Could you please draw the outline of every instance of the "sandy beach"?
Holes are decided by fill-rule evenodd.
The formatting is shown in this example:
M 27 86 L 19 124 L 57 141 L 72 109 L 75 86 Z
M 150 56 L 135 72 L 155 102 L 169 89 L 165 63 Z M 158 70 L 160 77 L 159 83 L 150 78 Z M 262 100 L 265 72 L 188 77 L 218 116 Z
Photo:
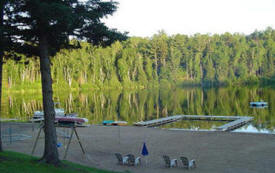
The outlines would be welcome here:
M 86 128 L 76 128 L 86 153 L 84 156 L 74 134 L 66 160 L 68 160 L 93 167 L 109 170 L 118 171 L 129 171 L 135 173 L 165 173 L 169 172 L 173 173 L 187 171 L 193 172 L 226 173 L 272 173 L 275 169 L 275 136 L 270 134 L 235 133 L 231 132 L 197 131 L 172 130 L 155 128 L 134 127 L 128 126 L 107 126 L 93 125 Z M 4 123 L 2 127 L 4 138 L 4 142 L 3 146 L 5 150 L 10 150 L 30 154 L 38 131 L 38 125 L 14 123 Z M 142 162 L 141 166 L 131 167 L 118 165 L 114 153 L 119 152 L 124 155 L 131 153 L 137 156 L 141 156 Z M 59 150 L 60 158 L 63 159 L 66 144 L 68 143 L 68 138 L 71 129 L 57 128 L 58 142 L 62 144 Z M 179 159 L 180 156 L 185 156 L 191 159 L 195 159 L 197 163 L 197 168 L 190 170 L 186 170 L 182 168 L 182 164 Z M 172 159 L 178 159 L 180 165 L 176 168 L 166 168 L 163 160 L 162 155 L 168 155 Z M 44 139 L 42 133 L 34 154 L 36 156 L 42 156 Z M 149 156 L 143 157 L 141 154 L 142 146 L 145 141 L 149 152 Z M 19 139 L 24 134 L 25 138 Z

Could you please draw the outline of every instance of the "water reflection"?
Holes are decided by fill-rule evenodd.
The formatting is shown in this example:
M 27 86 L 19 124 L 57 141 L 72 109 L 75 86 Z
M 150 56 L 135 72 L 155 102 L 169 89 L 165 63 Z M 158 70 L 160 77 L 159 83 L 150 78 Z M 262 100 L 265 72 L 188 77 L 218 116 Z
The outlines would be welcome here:
M 104 120 L 118 120 L 127 121 L 131 124 L 138 121 L 142 121 L 174 115 L 180 114 L 191 115 L 208 115 L 253 116 L 254 120 L 251 125 L 254 128 L 259 131 L 266 129 L 270 132 L 274 132 L 275 122 L 274 111 L 275 105 L 275 97 L 271 97 L 275 94 L 275 89 L 269 88 L 245 87 L 230 88 L 185 88 L 163 89 L 143 90 L 135 91 L 121 90 L 93 91 L 89 90 L 83 91 L 54 91 L 54 102 L 60 102 L 60 107 L 64 108 L 66 113 L 70 113 L 77 112 L 82 117 L 88 118 L 91 124 L 99 124 Z M 16 118 L 25 121 L 31 118 L 34 111 L 42 109 L 42 96 L 40 91 L 19 91 L 15 92 L 4 93 L 2 104 L 2 115 L 6 118 Z M 221 125 L 210 122 L 191 122 L 181 121 L 183 122 L 173 123 L 168 125 L 169 128 L 209 129 Z M 268 107 L 262 109 L 250 108 L 249 103 L 256 100 L 264 100 L 269 103 Z
M 257 128 L 252 125 L 253 124 L 249 124 L 247 125 L 246 125 L 238 129 L 236 129 L 232 132 L 243 132 L 256 133 L 260 133 L 271 134 L 275 134 L 275 131 L 273 129 Z
M 194 120 L 181 120 L 183 121 L 179 121 L 167 124 L 160 126 L 160 128 L 170 128 L 168 129 L 177 128 L 183 129 L 198 130 L 206 130 L 204 129 L 210 130 L 223 125 L 231 121 L 212 121 Z

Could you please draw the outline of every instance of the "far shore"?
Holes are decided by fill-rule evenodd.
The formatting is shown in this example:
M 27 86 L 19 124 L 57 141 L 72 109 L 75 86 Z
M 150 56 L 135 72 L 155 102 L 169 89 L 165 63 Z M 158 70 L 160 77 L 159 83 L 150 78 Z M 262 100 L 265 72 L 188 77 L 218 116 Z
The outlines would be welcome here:
M 83 155 L 75 136 L 74 136 L 66 159 L 78 163 L 102 169 L 119 171 L 123 172 L 128 170 L 134 173 L 152 173 L 183 172 L 182 164 L 179 159 L 179 156 L 185 156 L 191 159 L 195 159 L 197 163 L 197 167 L 189 172 L 218 173 L 253 173 L 266 172 L 264 173 L 274 172 L 275 168 L 275 135 L 271 134 L 239 133 L 227 132 L 205 131 L 168 130 L 166 129 L 152 128 L 125 126 L 107 126 L 93 125 L 86 128 L 76 128 L 79 134 L 86 153 L 87 154 Z M 26 123 L 3 123 L 2 130 L 4 137 L 4 150 L 10 150 L 30 154 L 38 131 L 38 123 L 34 126 Z M 136 167 L 123 166 L 118 165 L 114 153 L 119 152 L 124 155 L 131 153 L 137 156 L 141 156 L 142 164 Z M 70 133 L 70 129 L 57 128 L 58 142 L 62 145 L 59 149 L 60 159 L 63 159 L 66 144 Z M 178 159 L 180 165 L 176 168 L 166 168 L 161 155 L 168 155 L 172 159 Z M 42 134 L 39 140 L 34 156 L 42 156 L 44 139 Z M 141 154 L 142 146 L 145 141 L 150 155 L 143 157 Z

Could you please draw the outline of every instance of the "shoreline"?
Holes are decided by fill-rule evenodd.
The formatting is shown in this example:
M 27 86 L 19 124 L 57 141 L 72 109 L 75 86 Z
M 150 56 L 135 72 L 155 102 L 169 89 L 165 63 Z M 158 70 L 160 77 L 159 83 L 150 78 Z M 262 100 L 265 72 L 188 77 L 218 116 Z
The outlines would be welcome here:
M 197 168 L 190 171 L 194 172 L 207 172 L 215 173 L 226 172 L 243 173 L 247 172 L 251 173 L 262 172 L 273 172 L 275 168 L 274 162 L 275 160 L 275 134 L 265 134 L 206 131 L 195 131 L 173 130 L 154 128 L 150 128 L 127 126 L 111 126 L 93 125 L 86 128 L 77 128 L 77 130 L 86 153 L 85 155 L 82 154 L 81 149 L 74 134 L 67 156 L 67 160 L 94 167 L 108 170 L 121 171 L 129 171 L 135 173 L 156 173 L 179 172 L 184 171 L 182 164 L 179 159 L 180 156 L 185 156 L 191 159 L 195 159 L 197 163 Z M 38 131 L 38 124 L 32 132 L 32 124 L 25 124 L 19 125 L 17 124 L 12 127 L 14 132 L 25 134 L 33 137 L 20 141 L 15 141 L 10 144 L 6 142 L 3 145 L 4 150 L 10 150 L 30 154 L 32 149 L 33 143 Z M 131 153 L 142 158 L 142 165 L 135 167 L 123 166 L 117 165 L 117 161 L 114 154 L 118 152 L 124 155 Z M 62 160 L 65 150 L 65 146 L 68 141 L 66 135 L 70 133 L 70 129 L 57 128 L 58 142 L 63 143 L 59 150 L 60 157 Z M 172 159 L 178 159 L 180 167 L 174 168 L 165 168 L 162 155 L 168 155 Z M 44 140 L 43 135 L 39 139 L 37 148 L 34 154 L 36 156 L 41 157 L 43 153 L 43 144 Z M 141 156 L 142 143 L 145 142 L 149 153 L 147 157 Z M 3 123 L 3 132 L 7 131 L 8 126 Z
M 159 126 L 153 127 L 146 127 L 131 125 L 124 125 L 119 127 L 131 127 L 144 128 L 148 128 L 164 130 L 178 131 L 195 132 L 221 132 L 223 131 L 219 131 L 212 129 L 199 129 L 193 130 L 195 129 L 176 128 L 163 128 Z M 2 124 L 6 123 L 17 124 L 19 125 L 24 124 L 30 126 L 34 126 L 34 127 L 40 124 L 41 123 L 36 122 L 24 121 L 16 121 L 19 119 L 2 119 Z M 241 127 L 232 131 L 224 132 L 227 133 L 237 133 L 248 134 L 271 135 L 275 135 L 275 132 L 271 133 L 267 132 L 258 132 L 250 131 L 252 132 L 246 131 L 238 131 L 243 127 Z M 111 125 L 113 126 L 108 126 L 100 124 L 88 124 L 87 127 L 97 126 L 102 127 L 117 127 L 119 126 Z M 244 124 L 243 128 L 245 126 Z M 0 119 L 1 121 L 1 117 Z M 265 130 L 267 130 L 266 128 Z

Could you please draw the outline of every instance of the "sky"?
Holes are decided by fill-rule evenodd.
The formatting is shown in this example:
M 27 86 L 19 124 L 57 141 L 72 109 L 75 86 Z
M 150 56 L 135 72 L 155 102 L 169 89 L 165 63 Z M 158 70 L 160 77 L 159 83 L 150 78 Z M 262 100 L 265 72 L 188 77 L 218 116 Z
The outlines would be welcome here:
M 235 33 L 249 34 L 256 30 L 263 30 L 269 26 L 275 29 L 275 0 L 114 0 L 119 3 L 117 11 L 111 16 L 103 20 L 108 27 L 115 28 L 122 32 L 126 31 L 129 32 L 129 36 L 151 37 L 153 34 L 157 34 L 159 30 L 164 30 L 168 35 L 179 34 L 192 35 L 196 33 L 207 34 L 221 34 L 226 32 Z

